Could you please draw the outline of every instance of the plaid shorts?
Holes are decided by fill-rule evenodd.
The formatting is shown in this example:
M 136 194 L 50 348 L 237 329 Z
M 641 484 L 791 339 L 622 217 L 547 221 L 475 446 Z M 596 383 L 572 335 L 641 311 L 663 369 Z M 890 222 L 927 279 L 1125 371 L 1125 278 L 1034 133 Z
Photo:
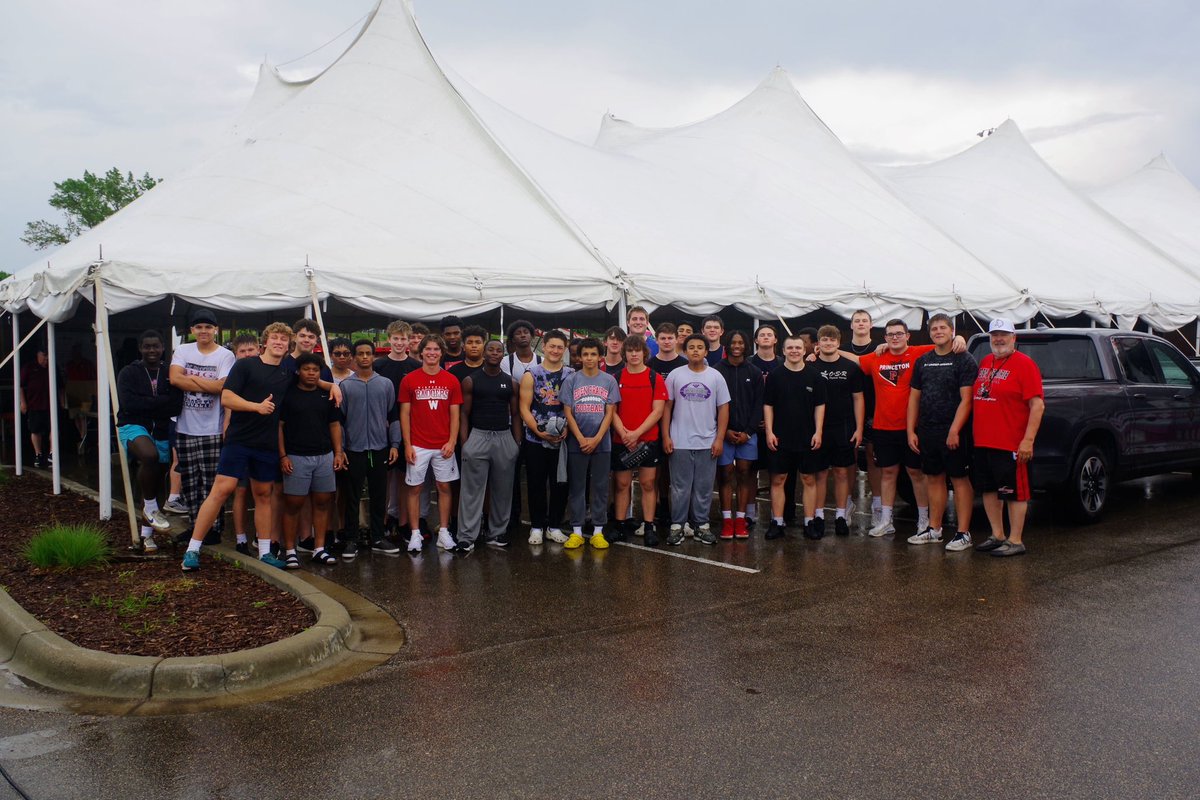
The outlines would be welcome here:
M 222 443 L 222 435 L 196 436 L 177 432 L 176 445 L 178 460 L 178 470 L 181 476 L 182 501 L 189 511 L 189 519 L 193 523 L 216 478 Z M 214 522 L 212 531 L 219 534 L 223 531 L 223 513 Z

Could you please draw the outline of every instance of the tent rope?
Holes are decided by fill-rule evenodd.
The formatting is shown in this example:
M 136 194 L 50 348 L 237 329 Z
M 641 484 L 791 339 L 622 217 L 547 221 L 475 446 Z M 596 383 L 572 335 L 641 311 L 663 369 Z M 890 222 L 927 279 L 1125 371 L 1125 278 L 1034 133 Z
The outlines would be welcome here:
M 756 287 L 763 301 L 766 306 L 780 322 L 788 336 L 792 336 L 792 331 L 782 316 L 781 312 L 774 304 L 763 286 L 756 276 Z

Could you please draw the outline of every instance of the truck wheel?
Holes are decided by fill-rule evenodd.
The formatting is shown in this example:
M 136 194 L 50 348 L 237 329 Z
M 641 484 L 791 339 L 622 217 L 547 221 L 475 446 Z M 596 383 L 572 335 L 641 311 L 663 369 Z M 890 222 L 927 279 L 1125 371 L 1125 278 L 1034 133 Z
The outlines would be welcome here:
M 1104 449 L 1095 445 L 1086 445 L 1075 457 L 1068 481 L 1062 490 L 1061 497 L 1073 518 L 1081 523 L 1091 523 L 1099 520 L 1107 504 L 1110 483 L 1112 479 L 1110 457 Z

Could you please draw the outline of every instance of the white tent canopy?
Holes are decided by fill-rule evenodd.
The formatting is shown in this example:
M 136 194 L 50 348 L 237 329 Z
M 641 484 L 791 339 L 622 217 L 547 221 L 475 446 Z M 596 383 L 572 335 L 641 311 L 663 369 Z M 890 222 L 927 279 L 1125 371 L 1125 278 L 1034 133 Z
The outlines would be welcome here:
M 305 268 L 311 266 L 319 289 L 365 309 L 418 316 L 483 311 L 504 303 L 555 312 L 611 305 L 616 299 L 615 274 L 488 134 L 445 77 L 424 44 L 406 2 L 382 0 L 355 41 L 335 63 L 306 85 L 287 86 L 269 69 L 240 124 L 246 132 L 182 174 L 169 179 L 97 227 L 52 254 L 48 271 L 42 258 L 6 284 L 4 302 L 62 316 L 70 310 L 64 300 L 104 249 L 102 271 L 110 310 L 132 309 L 169 294 L 227 309 L 248 311 L 305 304 L 310 293 Z
M 1092 199 L 1109 212 L 1200 277 L 1200 191 L 1163 155 L 1158 155 L 1135 174 L 1090 192 Z
M 686 305 L 720 304 L 731 292 L 755 290 L 753 279 L 778 306 L 796 315 L 822 304 L 848 316 L 857 306 L 871 307 L 879 317 L 914 309 L 977 310 L 989 316 L 1000 312 L 1024 319 L 1036 312 L 1015 287 L 906 206 L 883 181 L 859 163 L 797 93 L 786 71 L 777 68 L 748 96 L 724 112 L 692 125 L 662 130 L 644 129 L 606 116 L 596 148 L 644 164 L 648 172 L 678 177 L 695 204 L 703 203 L 708 216 L 692 215 L 691 230 L 703 246 L 692 268 L 659 259 L 633 269 L 637 291 L 656 302 L 682 301 Z M 532 163 L 531 170 L 556 193 L 572 190 L 550 178 L 562 165 Z M 598 242 L 622 267 L 626 264 L 608 237 L 595 233 Z M 572 213 L 590 198 L 571 198 L 562 202 Z M 646 198 L 647 206 L 662 206 L 663 197 Z M 578 217 L 590 233 L 592 215 Z M 726 286 L 724 293 L 709 291 L 713 284 Z M 763 298 L 750 296 L 748 302 L 761 305 Z M 529 153 L 532 160 L 549 150 Z
M 958 155 L 931 164 L 887 170 L 887 175 L 910 204 L 989 265 L 1001 271 L 1038 301 L 1046 315 L 1063 317 L 1085 312 L 1102 321 L 1113 317 L 1128 327 L 1140 316 L 1159 329 L 1174 329 L 1194 319 L 1200 306 L 1200 283 L 1174 260 L 1067 185 L 1034 151 L 1011 119 L 984 140 Z

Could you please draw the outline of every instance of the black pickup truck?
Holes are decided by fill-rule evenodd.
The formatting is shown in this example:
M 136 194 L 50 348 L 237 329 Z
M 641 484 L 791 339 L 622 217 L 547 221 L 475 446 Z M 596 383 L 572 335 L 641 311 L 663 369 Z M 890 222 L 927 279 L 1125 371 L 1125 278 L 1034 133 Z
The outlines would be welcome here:
M 1101 328 L 1063 329 L 1018 330 L 1018 349 L 1032 358 L 1042 371 L 1045 395 L 1045 415 L 1035 442 L 1031 478 L 1034 488 L 1054 491 L 1077 520 L 1091 523 L 1102 516 L 1113 482 L 1169 472 L 1200 470 L 1200 372 L 1177 348 L 1159 337 L 1142 333 Z M 979 362 L 991 351 L 987 334 L 974 336 L 967 347 Z

